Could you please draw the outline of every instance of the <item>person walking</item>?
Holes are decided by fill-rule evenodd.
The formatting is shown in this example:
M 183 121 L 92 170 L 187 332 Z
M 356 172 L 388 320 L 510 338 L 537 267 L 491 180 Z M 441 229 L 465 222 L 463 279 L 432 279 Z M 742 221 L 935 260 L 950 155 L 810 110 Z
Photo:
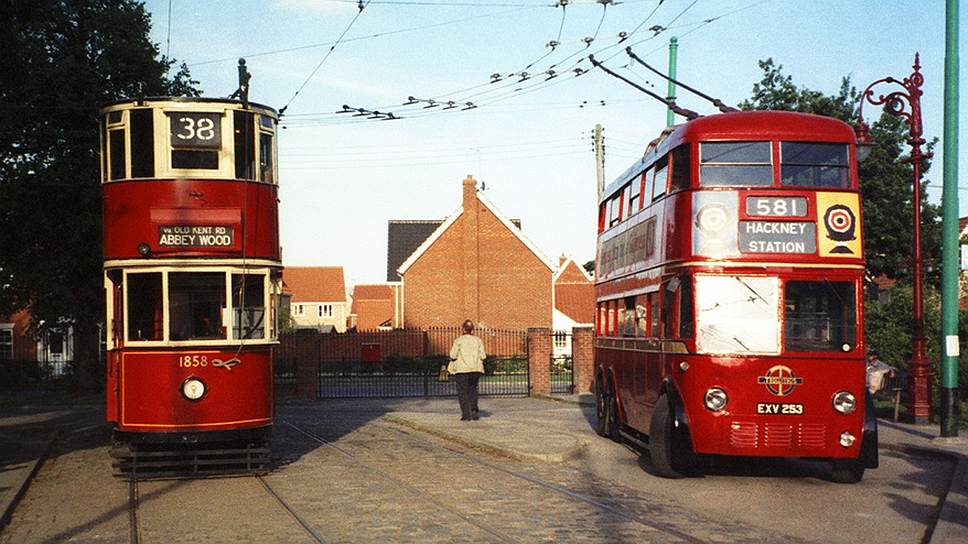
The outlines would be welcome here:
M 478 400 L 478 382 L 484 371 L 483 362 L 486 357 L 484 345 L 481 339 L 473 334 L 474 326 L 473 322 L 468 319 L 463 322 L 462 326 L 463 334 L 454 341 L 450 351 L 450 361 L 447 370 L 453 376 L 456 383 L 461 414 L 461 421 L 475 420 L 479 419 Z

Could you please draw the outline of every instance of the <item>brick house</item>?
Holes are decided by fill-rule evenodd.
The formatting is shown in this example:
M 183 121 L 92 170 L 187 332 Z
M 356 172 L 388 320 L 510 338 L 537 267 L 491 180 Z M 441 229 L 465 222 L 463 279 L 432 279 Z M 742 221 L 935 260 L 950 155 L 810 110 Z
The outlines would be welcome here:
M 351 326 L 361 331 L 376 330 L 388 330 L 402 327 L 403 323 L 402 315 L 403 311 L 401 295 L 402 287 L 401 282 L 388 282 L 379 284 L 359 284 L 353 287 L 350 321 Z
M 559 267 L 553 276 L 554 288 L 554 299 L 553 328 L 556 333 L 554 340 L 553 353 L 554 357 L 566 357 L 571 356 L 571 343 L 569 337 L 557 332 L 562 331 L 570 332 L 575 326 L 592 326 L 595 318 L 595 299 L 593 279 L 588 272 L 570 257 L 562 256 L 559 260 Z
M 324 267 L 285 267 L 283 271 L 284 290 L 290 295 L 290 316 L 296 328 L 318 328 L 326 332 L 330 331 L 345 332 L 349 313 L 349 307 L 344 280 L 343 268 L 339 266 L 328 266 Z
M 480 326 L 507 329 L 521 329 L 531 327 L 551 328 L 553 308 L 552 274 L 558 269 L 476 187 L 477 181 L 469 175 L 462 183 L 462 206 L 441 223 L 398 268 L 403 284 L 404 327 L 423 328 L 437 326 L 457 326 L 465 319 L 471 319 Z

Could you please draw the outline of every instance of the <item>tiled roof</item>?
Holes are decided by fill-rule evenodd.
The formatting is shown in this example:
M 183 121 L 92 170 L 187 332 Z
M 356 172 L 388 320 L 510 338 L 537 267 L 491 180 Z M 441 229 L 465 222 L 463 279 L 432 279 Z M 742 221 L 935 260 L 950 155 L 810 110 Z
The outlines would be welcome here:
M 292 293 L 292 302 L 346 302 L 346 292 L 344 280 L 343 268 L 339 266 L 329 266 L 327 267 L 285 267 L 283 271 L 283 280 L 286 290 Z
M 577 323 L 587 324 L 594 322 L 595 312 L 595 303 L 594 286 L 589 282 L 581 283 L 555 283 L 555 307 Z

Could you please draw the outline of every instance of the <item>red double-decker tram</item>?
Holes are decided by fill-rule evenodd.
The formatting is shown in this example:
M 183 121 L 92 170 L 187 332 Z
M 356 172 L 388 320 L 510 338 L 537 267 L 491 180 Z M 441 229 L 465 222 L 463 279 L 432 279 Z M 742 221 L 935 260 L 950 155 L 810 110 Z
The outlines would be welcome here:
M 281 290 L 281 261 L 279 240 L 276 155 L 277 111 L 243 101 L 192 98 L 152 98 L 108 105 L 100 113 L 107 338 L 106 418 L 114 426 L 115 444 L 112 453 L 118 473 L 142 476 L 161 474 L 259 471 L 267 468 L 274 407 L 271 351 L 276 341 L 276 309 Z
M 831 460 L 833 481 L 855 482 L 878 463 L 876 419 L 865 386 L 862 287 L 864 264 L 854 131 L 847 124 L 830 118 L 789 112 L 737 112 L 698 118 L 669 129 L 649 145 L 645 155 L 605 190 L 600 201 L 596 268 L 597 326 L 595 346 L 598 432 L 616 439 L 629 438 L 648 444 L 653 465 L 658 474 L 672 478 L 695 468 L 696 455 L 812 458 Z

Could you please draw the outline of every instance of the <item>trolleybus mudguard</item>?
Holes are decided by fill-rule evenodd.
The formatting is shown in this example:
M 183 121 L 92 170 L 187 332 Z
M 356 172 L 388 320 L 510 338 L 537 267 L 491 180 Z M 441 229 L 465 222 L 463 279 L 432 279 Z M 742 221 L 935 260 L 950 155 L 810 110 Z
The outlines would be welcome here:
M 660 399 L 662 394 L 665 394 L 670 404 L 671 412 L 673 416 L 673 450 L 690 457 L 693 453 L 691 434 L 688 418 L 685 412 L 683 401 L 673 381 L 668 377 L 663 380 L 660 392 Z

